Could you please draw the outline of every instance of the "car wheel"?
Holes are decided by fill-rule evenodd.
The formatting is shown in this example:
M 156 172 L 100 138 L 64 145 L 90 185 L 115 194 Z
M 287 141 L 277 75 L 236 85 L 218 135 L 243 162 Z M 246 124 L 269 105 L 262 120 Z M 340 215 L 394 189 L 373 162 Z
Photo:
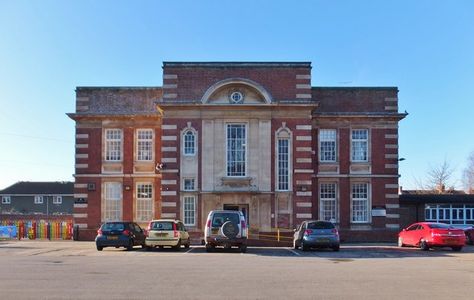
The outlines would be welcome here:
M 429 247 L 425 240 L 421 240 L 419 246 L 420 244 L 420 249 L 424 251 L 430 250 L 429 249 Z
M 301 243 L 301 247 L 303 251 L 308 251 L 309 249 L 310 248 L 306 245 L 305 244 L 302 240 Z
M 463 247 L 461 246 L 455 246 L 457 247 L 452 247 L 452 250 L 457 252 L 461 251 Z
M 332 246 L 333 251 L 337 252 L 338 251 L 340 250 L 340 245 L 338 245 L 333 247 Z
M 174 250 L 179 251 L 180 251 L 181 247 L 181 240 L 178 240 L 178 241 L 177 245 L 173 247 Z
M 206 244 L 205 248 L 206 246 L 206 252 L 213 252 L 215 249 L 215 247 L 209 244 Z
M 98 245 L 96 245 L 96 247 L 98 251 L 102 251 L 103 249 L 103 247 Z
M 128 245 L 126 246 L 126 250 L 129 251 L 133 250 L 134 244 L 134 243 L 133 239 L 130 239 Z
M 403 240 L 403 238 L 399 237 L 398 240 L 398 247 L 404 247 Z
M 247 245 L 242 245 L 238 248 L 240 248 L 241 253 L 246 253 L 247 251 Z

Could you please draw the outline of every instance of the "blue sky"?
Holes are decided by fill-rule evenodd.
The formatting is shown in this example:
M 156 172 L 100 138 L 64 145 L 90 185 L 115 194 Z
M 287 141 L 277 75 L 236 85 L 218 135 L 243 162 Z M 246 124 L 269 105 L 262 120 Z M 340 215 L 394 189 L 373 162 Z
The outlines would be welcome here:
M 439 165 L 445 158 L 455 167 L 454 184 L 461 188 L 461 173 L 468 155 L 474 148 L 474 1 L 199 1 L 110 1 L 0 1 L 0 189 L 19 181 L 73 180 L 74 152 L 74 122 L 64 114 L 75 111 L 75 86 L 158 86 L 162 84 L 162 61 L 309 61 L 313 62 L 312 85 L 317 86 L 399 86 L 399 111 L 409 111 L 409 116 L 400 123 L 400 156 L 407 159 L 400 163 L 400 184 L 406 188 L 416 188 L 415 178 L 423 179 L 429 167 Z

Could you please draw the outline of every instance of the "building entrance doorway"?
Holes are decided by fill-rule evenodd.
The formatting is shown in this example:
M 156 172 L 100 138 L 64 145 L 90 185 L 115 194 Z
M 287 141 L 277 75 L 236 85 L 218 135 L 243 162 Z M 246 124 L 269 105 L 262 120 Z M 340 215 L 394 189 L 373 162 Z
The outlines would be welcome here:
M 247 224 L 247 226 L 250 226 L 250 222 L 249 215 L 248 210 L 249 212 L 249 205 L 247 204 L 241 204 L 235 205 L 237 204 L 224 204 L 223 209 L 226 210 L 233 210 L 240 211 L 244 214 Z

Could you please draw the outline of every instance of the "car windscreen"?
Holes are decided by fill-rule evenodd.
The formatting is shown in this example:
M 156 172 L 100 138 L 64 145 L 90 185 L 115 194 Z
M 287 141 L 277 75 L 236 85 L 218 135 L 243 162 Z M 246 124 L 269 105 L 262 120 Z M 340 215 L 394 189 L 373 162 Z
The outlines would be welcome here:
M 332 224 L 333 223 L 328 222 L 311 222 L 307 224 L 307 229 L 332 229 L 336 227 Z
M 212 227 L 218 227 L 222 226 L 225 222 L 230 221 L 235 224 L 239 224 L 239 214 L 235 213 L 215 213 L 213 216 L 212 223 Z
M 164 231 L 169 231 L 173 230 L 173 222 L 152 222 L 151 226 L 151 230 Z
M 449 229 L 453 228 L 452 226 L 448 224 L 437 223 L 433 223 L 431 224 L 427 224 L 429 228 L 434 229 Z
M 125 227 L 123 223 L 107 223 L 102 225 L 102 230 L 105 231 L 122 231 L 126 228 Z

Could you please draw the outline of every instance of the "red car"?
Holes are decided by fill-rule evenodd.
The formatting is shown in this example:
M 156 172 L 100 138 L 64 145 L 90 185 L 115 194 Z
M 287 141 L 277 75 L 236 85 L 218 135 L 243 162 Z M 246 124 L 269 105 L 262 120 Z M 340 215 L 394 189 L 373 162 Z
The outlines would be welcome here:
M 455 251 L 460 251 L 466 242 L 465 232 L 461 229 L 455 228 L 450 225 L 442 223 L 424 222 L 419 222 L 411 225 L 399 233 L 398 242 L 398 247 L 410 246 L 419 247 L 423 250 L 428 250 L 433 247 L 450 247 Z

